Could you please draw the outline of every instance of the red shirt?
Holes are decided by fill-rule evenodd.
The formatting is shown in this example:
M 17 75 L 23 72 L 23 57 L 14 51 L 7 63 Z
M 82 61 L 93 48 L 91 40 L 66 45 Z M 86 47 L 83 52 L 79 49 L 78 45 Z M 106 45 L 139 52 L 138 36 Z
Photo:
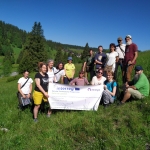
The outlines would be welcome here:
M 138 48 L 136 44 L 132 43 L 131 45 L 126 45 L 125 51 L 124 64 L 127 64 L 129 62 L 127 61 L 132 61 L 134 59 L 135 53 L 136 52 L 138 51 Z M 136 62 L 136 61 L 132 63 L 133 64 L 137 63 Z

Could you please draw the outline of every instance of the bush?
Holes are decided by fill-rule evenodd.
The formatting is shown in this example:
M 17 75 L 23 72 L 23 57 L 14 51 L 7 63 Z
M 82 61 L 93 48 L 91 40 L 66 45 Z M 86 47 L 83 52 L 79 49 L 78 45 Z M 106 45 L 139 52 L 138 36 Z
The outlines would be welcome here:
M 7 78 L 7 82 L 12 82 L 10 81 L 18 80 L 22 75 L 20 73 L 19 75 L 13 76 Z

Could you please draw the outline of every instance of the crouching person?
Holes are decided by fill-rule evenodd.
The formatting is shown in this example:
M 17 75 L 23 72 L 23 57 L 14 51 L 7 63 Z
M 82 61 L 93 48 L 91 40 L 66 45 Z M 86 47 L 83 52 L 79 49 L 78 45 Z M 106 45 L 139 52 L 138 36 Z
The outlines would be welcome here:
M 34 121 L 37 122 L 37 117 L 40 106 L 42 102 L 43 99 L 45 103 L 46 102 L 49 100 L 47 100 L 49 96 L 48 93 L 48 88 L 49 78 L 47 72 L 47 68 L 46 64 L 41 62 L 40 64 L 39 62 L 39 71 L 40 72 L 36 73 L 35 78 L 35 88 L 33 94 L 34 106 L 35 104 L 33 112 L 34 117 Z M 49 115 L 51 113 L 49 109 L 48 114 Z
M 116 97 L 115 98 L 117 85 L 116 81 L 114 81 L 113 76 L 114 78 L 114 73 L 112 71 L 108 71 L 106 75 L 107 75 L 106 80 L 104 83 L 105 85 L 104 86 L 104 90 L 102 96 L 102 100 L 105 108 L 106 107 L 110 105 L 108 104 L 114 103 L 114 101 Z
M 142 66 L 136 66 L 135 69 L 135 75 L 133 80 L 129 82 L 125 82 L 127 83 L 125 84 L 126 88 L 124 92 L 124 96 L 121 102 L 120 103 L 120 104 L 124 104 L 129 98 L 138 99 L 142 99 L 147 96 L 149 95 L 149 82 L 147 78 L 143 72 L 143 70 Z

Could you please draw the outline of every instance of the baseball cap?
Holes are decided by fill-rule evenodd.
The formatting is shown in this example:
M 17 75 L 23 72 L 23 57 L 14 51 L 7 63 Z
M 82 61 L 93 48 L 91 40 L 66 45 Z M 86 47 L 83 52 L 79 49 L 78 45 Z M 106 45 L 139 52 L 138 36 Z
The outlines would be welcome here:
M 68 60 L 72 60 L 72 57 L 68 57 Z
M 118 37 L 117 41 L 118 40 L 122 40 L 122 37 Z
M 135 70 L 138 71 L 143 70 L 142 66 L 139 65 L 135 67 Z
M 126 35 L 125 39 L 126 38 L 128 38 L 132 39 L 131 35 Z

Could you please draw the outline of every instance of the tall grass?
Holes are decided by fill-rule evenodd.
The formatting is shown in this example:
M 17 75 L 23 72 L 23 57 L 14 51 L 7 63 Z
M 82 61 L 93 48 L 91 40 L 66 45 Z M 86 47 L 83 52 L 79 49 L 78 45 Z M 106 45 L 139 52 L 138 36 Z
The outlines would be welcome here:
M 23 111 L 17 110 L 17 100 L 16 96 L 17 86 L 17 80 L 11 82 L 7 82 L 7 78 L 2 78 L 0 81 L 0 104 L 0 149 L 5 150 L 11 149 L 12 150 L 21 150 L 19 149 L 32 150 L 36 149 L 43 150 L 108 150 L 144 150 L 150 148 L 150 97 L 143 100 L 140 100 L 129 102 L 119 108 L 116 104 L 112 104 L 108 109 L 104 109 L 102 105 L 100 105 L 98 111 L 76 111 L 54 110 L 52 116 L 49 118 L 47 118 L 45 113 L 40 112 L 38 117 L 39 121 L 38 123 L 33 122 L 32 115 L 29 108 L 28 108 Z M 150 64 L 147 60 L 148 56 L 150 52 L 142 52 L 139 56 L 137 64 L 141 64 L 144 68 L 144 72 Z M 76 75 L 77 76 L 81 66 L 81 64 L 77 64 L 76 67 L 77 68 Z M 8 130 L 7 132 L 1 129 L 6 127 Z M 35 73 L 32 73 L 31 76 L 33 78 Z M 145 73 L 149 75 L 149 71 Z

